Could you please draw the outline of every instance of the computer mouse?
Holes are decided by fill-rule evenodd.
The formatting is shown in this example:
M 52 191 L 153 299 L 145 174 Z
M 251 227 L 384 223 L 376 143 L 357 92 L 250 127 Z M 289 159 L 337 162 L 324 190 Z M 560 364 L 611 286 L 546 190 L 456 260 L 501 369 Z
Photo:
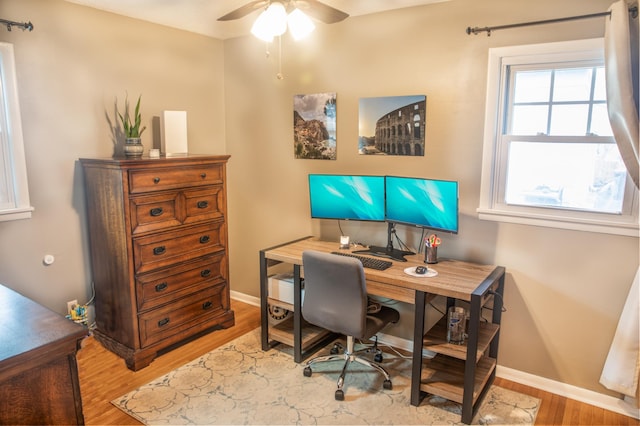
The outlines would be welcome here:
M 415 270 L 416 275 L 417 274 L 421 274 L 421 275 L 426 273 L 427 272 L 427 268 L 423 266 L 417 266 Z

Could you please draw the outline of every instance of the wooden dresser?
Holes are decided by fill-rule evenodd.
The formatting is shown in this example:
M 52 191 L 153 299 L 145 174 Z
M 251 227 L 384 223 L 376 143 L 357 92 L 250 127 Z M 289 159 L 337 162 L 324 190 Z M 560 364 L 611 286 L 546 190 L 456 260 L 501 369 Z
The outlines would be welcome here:
M 88 334 L 88 329 L 75 323 L 4 286 L 0 286 L 0 424 L 84 424 L 76 358 L 76 354 L 81 342 Z
M 177 157 L 143 158 L 80 159 L 84 172 L 92 270 L 95 289 L 96 328 L 95 337 L 107 348 L 124 358 L 128 367 L 135 371 L 148 365 L 158 354 L 180 343 L 216 329 L 234 326 L 234 314 L 230 307 L 228 271 L 228 248 L 226 204 L 226 164 L 229 156 L 200 156 L 186 155 Z

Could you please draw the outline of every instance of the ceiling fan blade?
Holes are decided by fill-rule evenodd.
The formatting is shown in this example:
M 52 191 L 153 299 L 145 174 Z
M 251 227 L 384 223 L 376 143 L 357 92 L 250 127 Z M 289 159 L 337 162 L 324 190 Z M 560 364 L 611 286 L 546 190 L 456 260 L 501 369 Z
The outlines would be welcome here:
M 228 21 L 232 20 L 239 19 L 249 14 L 254 11 L 259 9 L 265 6 L 269 3 L 268 0 L 254 0 L 236 9 L 217 19 L 219 21 Z
M 311 17 L 327 24 L 337 23 L 347 18 L 349 14 L 325 4 L 317 0 L 297 0 L 293 2 L 299 9 Z

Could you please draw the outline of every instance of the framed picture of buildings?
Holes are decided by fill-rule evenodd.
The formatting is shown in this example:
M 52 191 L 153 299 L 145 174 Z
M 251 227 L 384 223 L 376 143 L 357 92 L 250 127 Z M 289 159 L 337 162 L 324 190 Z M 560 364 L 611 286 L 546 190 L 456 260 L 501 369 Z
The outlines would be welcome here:
M 362 155 L 388 155 L 411 156 L 424 156 L 425 148 L 426 114 L 426 95 L 414 95 L 412 96 L 400 96 L 361 98 L 359 102 L 359 127 L 358 152 Z
M 323 93 L 319 94 L 295 95 L 294 100 L 293 126 L 294 130 L 294 154 L 296 159 L 313 159 L 336 160 L 336 93 Z

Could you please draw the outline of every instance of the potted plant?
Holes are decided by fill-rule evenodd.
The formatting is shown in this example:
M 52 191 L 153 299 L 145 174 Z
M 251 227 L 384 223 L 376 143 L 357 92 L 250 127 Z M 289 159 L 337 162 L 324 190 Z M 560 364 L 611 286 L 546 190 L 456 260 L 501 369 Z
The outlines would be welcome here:
M 130 108 L 128 100 L 128 95 L 125 99 L 125 105 L 124 114 L 118 113 L 118 115 L 121 121 L 126 139 L 124 148 L 125 156 L 137 157 L 142 155 L 144 148 L 141 142 L 141 135 L 147 127 L 145 126 L 141 126 L 141 119 L 140 108 L 141 96 L 140 94 L 136 104 L 133 115 L 133 120 L 130 116 Z

